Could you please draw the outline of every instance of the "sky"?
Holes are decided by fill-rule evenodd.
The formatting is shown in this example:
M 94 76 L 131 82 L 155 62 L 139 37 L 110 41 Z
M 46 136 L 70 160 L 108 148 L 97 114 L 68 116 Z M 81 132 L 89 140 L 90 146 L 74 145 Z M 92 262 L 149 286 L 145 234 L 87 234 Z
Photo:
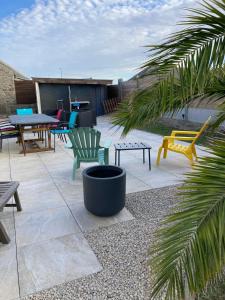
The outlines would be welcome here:
M 148 56 L 146 45 L 158 43 L 177 28 L 176 23 L 187 13 L 182 9 L 196 6 L 196 0 L 35 0 L 0 0 L 0 59 L 9 64 L 28 77 L 56 77 L 77 78 L 88 78 L 111 79 L 115 81 L 120 78 L 128 79 L 138 72 L 140 67 L 146 60 Z

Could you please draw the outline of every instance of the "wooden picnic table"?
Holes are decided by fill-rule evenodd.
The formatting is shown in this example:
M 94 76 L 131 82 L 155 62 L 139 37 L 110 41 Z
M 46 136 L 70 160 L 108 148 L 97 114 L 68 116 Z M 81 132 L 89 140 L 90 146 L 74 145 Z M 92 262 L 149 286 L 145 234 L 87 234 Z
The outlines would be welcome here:
M 50 134 L 51 127 L 59 122 L 60 121 L 50 116 L 43 114 L 33 114 L 29 115 L 13 115 L 9 116 L 9 120 L 11 124 L 18 128 L 20 135 L 19 139 L 22 145 L 23 150 L 20 152 L 26 155 L 26 153 L 30 153 L 46 151 L 54 150 L 51 145 L 51 132 Z M 23 134 L 27 132 L 31 132 L 38 133 L 38 138 L 29 139 L 25 140 Z M 36 147 L 34 147 L 30 149 L 27 149 L 26 145 L 27 143 L 31 144 Z M 45 142 L 44 147 L 40 147 L 40 145 L 36 142 L 40 141 Z

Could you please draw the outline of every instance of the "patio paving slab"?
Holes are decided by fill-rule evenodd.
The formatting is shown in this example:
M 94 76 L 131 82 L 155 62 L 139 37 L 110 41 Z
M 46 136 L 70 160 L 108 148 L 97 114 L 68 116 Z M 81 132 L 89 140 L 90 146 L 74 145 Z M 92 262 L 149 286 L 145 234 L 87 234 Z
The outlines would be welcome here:
M 76 205 L 71 206 L 72 213 L 74 216 L 83 232 L 87 232 L 92 231 L 96 229 L 109 226 L 115 224 L 127 221 L 134 219 L 133 218 L 132 214 L 125 208 L 117 214 L 113 216 L 109 217 L 100 217 L 96 216 L 89 212 L 88 212 L 84 206 L 83 202 L 77 202 Z
M 94 273 L 99 272 L 102 268 L 85 238 L 79 234 L 72 234 L 74 235 L 69 235 L 50 240 L 44 243 L 38 243 L 19 248 L 18 253 L 19 278 L 20 290 L 20 295 L 24 296 L 53 286 L 62 283 Z
M 4 247 L 4 251 L 0 246 L 0 300 L 7 300 L 7 299 L 11 300 L 17 298 L 19 298 L 19 291 L 18 280 L 17 267 L 16 252 L 16 248 L 14 242 L 13 244 L 7 245 Z
M 53 208 L 57 208 L 61 207 L 66 206 L 66 204 L 59 193 L 56 188 L 53 184 L 49 184 L 44 187 L 39 189 L 35 189 L 35 187 L 26 190 L 26 187 L 21 186 L 19 190 L 19 193 L 23 210 L 20 214 L 31 212 L 35 213 L 35 212 L 43 210 L 47 210 Z
M 54 209 L 49 209 L 44 211 L 40 211 L 35 213 L 29 213 L 17 214 L 15 217 L 16 237 L 17 245 L 19 247 L 39 242 L 43 242 L 50 239 L 76 233 L 76 234 L 80 234 L 80 230 L 74 218 L 71 213 L 67 207 L 61 207 Z

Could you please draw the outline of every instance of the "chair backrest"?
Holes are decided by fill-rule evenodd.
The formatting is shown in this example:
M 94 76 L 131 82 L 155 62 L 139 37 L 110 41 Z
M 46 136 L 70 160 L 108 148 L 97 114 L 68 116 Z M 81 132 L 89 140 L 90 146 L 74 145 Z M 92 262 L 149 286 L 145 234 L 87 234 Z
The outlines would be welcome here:
M 62 117 L 63 109 L 59 109 L 57 112 L 56 119 L 60 121 Z
M 76 120 L 78 115 L 78 112 L 73 111 L 70 113 L 69 124 L 69 129 L 73 129 L 74 128 L 76 124 Z
M 79 157 L 82 158 L 88 158 L 86 159 L 92 158 L 96 158 L 98 155 L 98 151 L 100 147 L 100 144 L 101 132 L 98 131 L 92 128 L 85 127 L 82 127 L 74 129 L 68 134 L 73 147 L 74 155 Z
M 18 115 L 29 115 L 33 114 L 33 109 L 31 108 L 23 108 L 19 109 L 16 109 L 17 116 Z
M 197 140 L 207 128 L 209 125 L 211 119 L 211 115 L 206 121 L 201 128 L 193 141 L 192 141 L 191 145 L 192 147 L 193 143 L 194 145 Z

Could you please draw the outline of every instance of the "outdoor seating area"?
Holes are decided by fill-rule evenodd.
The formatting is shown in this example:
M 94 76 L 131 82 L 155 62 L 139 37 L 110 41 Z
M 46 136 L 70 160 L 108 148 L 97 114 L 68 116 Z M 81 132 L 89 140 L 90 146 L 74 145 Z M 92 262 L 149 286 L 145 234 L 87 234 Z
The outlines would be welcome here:
M 0 1 L 0 239 L 0 300 L 214 300 L 225 299 L 225 114 L 225 0 L 145 1 L 120 1 L 25 0 L 21 1 Z
M 191 170 L 188 160 L 182 155 L 175 153 L 169 153 L 170 159 L 162 161 L 160 166 L 156 166 L 157 153 L 162 140 L 162 136 L 138 130 L 131 131 L 126 138 L 121 139 L 121 130 L 117 128 L 112 128 L 111 120 L 109 116 L 98 117 L 97 131 L 93 129 L 74 129 L 69 133 L 71 144 L 56 135 L 56 142 L 55 151 L 29 153 L 25 156 L 20 153 L 20 146 L 15 139 L 6 139 L 3 144 L 1 156 L 1 166 L 0 181 L 19 181 L 20 185 L 18 189 L 23 210 L 19 212 L 12 207 L 5 207 L 0 214 L 0 219 L 11 241 L 7 244 L 0 243 L 0 300 L 6 300 L 17 299 L 55 286 L 94 274 L 104 272 L 104 266 L 93 250 L 87 239 L 89 234 L 93 234 L 96 230 L 128 224 L 136 219 L 135 214 L 125 206 L 118 214 L 108 217 L 100 217 L 92 214 L 85 208 L 83 192 L 82 171 L 86 168 L 100 163 L 114 165 L 115 161 L 115 151 L 120 143 L 124 145 L 143 145 L 139 148 L 128 151 L 124 151 L 120 166 L 126 170 L 126 194 L 147 191 L 151 189 L 164 187 L 179 184 L 187 171 Z M 140 151 L 146 148 L 151 150 L 151 171 Z M 204 149 L 197 146 L 198 155 L 202 155 Z M 70 146 L 76 146 L 77 150 L 74 153 Z M 32 130 L 27 134 L 33 138 Z M 105 142 L 106 148 L 100 148 Z M 117 145 L 116 149 L 113 145 Z

